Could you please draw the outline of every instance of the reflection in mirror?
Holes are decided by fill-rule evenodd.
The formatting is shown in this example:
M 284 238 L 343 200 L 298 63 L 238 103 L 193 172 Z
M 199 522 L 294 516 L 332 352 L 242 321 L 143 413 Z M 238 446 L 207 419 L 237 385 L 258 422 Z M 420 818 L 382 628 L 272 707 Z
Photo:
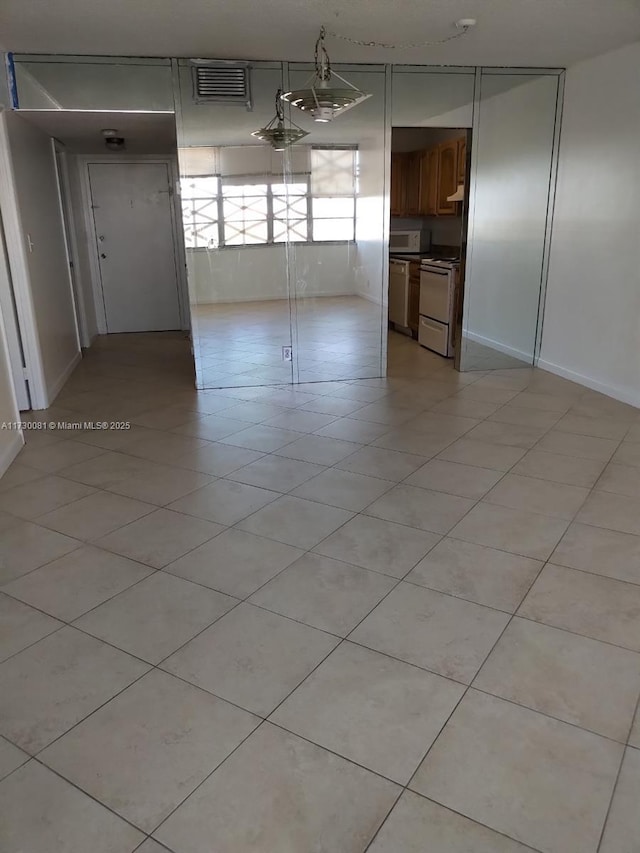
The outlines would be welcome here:
M 483 71 L 480 84 L 479 112 L 474 134 L 472 174 L 476 176 L 471 188 L 469 242 L 467 261 L 460 370 L 473 370 L 516 367 L 533 364 L 544 281 L 551 200 L 550 193 L 556 153 L 555 138 L 559 77 L 553 73 L 537 75 L 523 73 L 505 74 Z

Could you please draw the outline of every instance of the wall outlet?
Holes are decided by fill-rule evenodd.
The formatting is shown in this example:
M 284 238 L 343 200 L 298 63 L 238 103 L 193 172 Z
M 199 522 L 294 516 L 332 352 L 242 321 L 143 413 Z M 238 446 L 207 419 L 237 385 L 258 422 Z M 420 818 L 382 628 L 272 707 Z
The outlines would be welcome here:
M 282 346 L 282 360 L 286 362 L 292 362 L 292 346 Z

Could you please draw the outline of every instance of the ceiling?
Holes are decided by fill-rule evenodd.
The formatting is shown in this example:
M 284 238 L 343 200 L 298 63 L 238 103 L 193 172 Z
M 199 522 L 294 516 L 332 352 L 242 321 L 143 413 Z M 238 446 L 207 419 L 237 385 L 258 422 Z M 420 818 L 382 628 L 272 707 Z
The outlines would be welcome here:
M 117 129 L 119 133 L 126 141 L 125 153 L 134 154 L 171 154 L 176 152 L 176 135 L 175 118 L 174 114 L 152 113 L 92 112 L 21 110 L 20 115 L 49 135 L 60 141 L 73 153 L 90 154 L 107 154 L 101 129 Z
M 231 0 L 84 0 L 3 0 L 3 48 L 10 51 L 72 54 L 309 60 L 320 24 L 340 34 L 354 38 L 395 43 L 437 41 L 455 33 L 454 22 L 462 17 L 477 17 L 477 27 L 465 37 L 436 46 L 394 50 L 359 46 L 331 38 L 327 42 L 333 61 L 472 65 L 561 67 L 640 39 L 640 0 L 391 0 Z

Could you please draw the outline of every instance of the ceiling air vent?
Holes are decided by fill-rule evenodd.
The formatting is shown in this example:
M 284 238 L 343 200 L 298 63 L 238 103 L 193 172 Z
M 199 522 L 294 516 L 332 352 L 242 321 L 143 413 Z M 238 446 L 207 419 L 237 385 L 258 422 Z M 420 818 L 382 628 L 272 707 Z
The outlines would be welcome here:
M 193 77 L 194 99 L 197 103 L 214 102 L 244 105 L 249 111 L 251 107 L 250 70 L 248 63 L 207 60 L 191 60 Z

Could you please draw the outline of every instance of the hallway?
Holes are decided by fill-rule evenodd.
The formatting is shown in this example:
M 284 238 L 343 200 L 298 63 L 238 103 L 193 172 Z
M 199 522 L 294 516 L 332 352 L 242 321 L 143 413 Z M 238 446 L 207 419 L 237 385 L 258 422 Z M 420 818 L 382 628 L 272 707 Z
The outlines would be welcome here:
M 180 333 L 104 337 L 89 351 L 50 410 L 31 413 L 31 420 L 81 427 L 27 430 L 27 445 L 0 482 L 0 845 L 4 853 L 513 853 L 627 853 L 640 845 L 637 814 L 640 791 L 640 466 L 640 412 L 536 368 L 460 374 L 446 361 L 391 332 L 388 378 L 195 392 L 187 339 Z M 107 422 L 108 429 L 85 429 L 86 422 Z

